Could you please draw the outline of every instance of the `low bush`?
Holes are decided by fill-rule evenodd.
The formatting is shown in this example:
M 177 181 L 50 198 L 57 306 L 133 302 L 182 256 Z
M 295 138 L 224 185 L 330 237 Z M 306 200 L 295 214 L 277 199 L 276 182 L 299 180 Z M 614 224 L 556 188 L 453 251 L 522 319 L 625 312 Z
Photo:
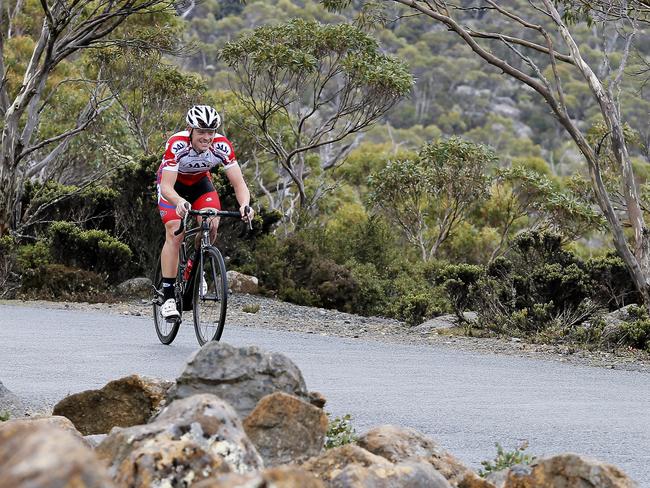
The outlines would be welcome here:
M 329 449 L 356 442 L 358 437 L 354 428 L 351 422 L 352 419 L 350 414 L 347 414 L 341 417 L 330 418 L 330 414 L 327 413 L 329 422 L 326 435 L 325 448 Z
M 17 260 L 17 246 L 15 240 L 10 235 L 0 236 L 0 298 L 11 298 L 18 287 L 19 279 Z
M 499 443 L 495 443 L 497 449 L 497 453 L 495 457 L 492 461 L 482 461 L 481 464 L 484 468 L 479 470 L 479 476 L 484 477 L 491 473 L 503 470 L 519 464 L 531 464 L 536 458 L 533 456 L 524 452 L 528 447 L 528 442 L 524 441 L 520 446 L 510 451 L 506 451 Z
M 42 299 L 76 301 L 85 301 L 93 303 L 114 301 L 109 292 L 106 281 L 102 276 L 90 271 L 70 267 L 60 264 L 47 264 L 34 269 L 29 269 L 23 273 L 21 296 L 28 299 Z
M 54 222 L 50 228 L 50 248 L 53 259 L 57 262 L 74 267 L 79 267 L 83 269 L 107 276 L 112 282 L 128 275 L 132 254 L 128 246 L 106 232 L 98 230 L 90 230 L 84 231 L 74 224 L 69 222 Z

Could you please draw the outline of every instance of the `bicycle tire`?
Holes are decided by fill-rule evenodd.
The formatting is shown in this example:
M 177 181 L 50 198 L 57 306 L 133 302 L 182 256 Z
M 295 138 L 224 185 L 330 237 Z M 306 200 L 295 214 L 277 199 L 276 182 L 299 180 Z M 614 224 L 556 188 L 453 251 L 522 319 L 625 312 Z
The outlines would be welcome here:
M 226 315 L 228 290 L 225 262 L 220 252 L 217 248 L 211 246 L 204 249 L 201 258 L 198 263 L 197 273 L 194 284 L 193 303 L 194 326 L 197 339 L 201 346 L 210 341 L 219 341 L 224 329 Z
M 175 338 L 179 330 L 181 321 L 181 317 L 173 321 L 168 321 L 162 317 L 160 309 L 163 303 L 162 290 L 162 271 L 159 263 L 156 273 L 154 281 L 155 288 L 153 301 L 153 314 L 156 333 L 161 343 L 165 345 L 170 345 Z M 179 310 L 182 310 L 182 303 L 179 308 L 178 297 L 177 298 L 177 306 Z

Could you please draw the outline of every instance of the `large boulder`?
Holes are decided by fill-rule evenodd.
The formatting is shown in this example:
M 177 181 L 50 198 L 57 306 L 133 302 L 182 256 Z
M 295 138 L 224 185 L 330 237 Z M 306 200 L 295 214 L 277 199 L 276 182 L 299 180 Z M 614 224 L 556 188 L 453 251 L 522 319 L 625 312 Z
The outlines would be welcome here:
M 231 473 L 215 478 L 204 480 L 192 485 L 192 488 L 261 488 L 265 487 L 270 488 L 323 488 L 326 486 L 311 474 L 300 467 L 292 466 L 278 466 L 280 467 L 270 468 L 257 473 L 239 474 Z
M 9 390 L 0 382 L 0 415 L 4 414 L 8 414 L 13 417 L 25 415 L 25 407 L 21 400 L 14 394 Z
M 567 488 L 634 488 L 639 486 L 617 467 L 586 457 L 571 453 L 568 453 L 538 460 L 529 466 L 516 466 L 509 470 L 503 488 L 544 488 L 548 487 Z
M 429 464 L 425 462 L 407 461 L 402 463 L 392 464 L 388 467 L 373 465 L 366 467 L 356 464 L 349 465 L 335 475 L 329 483 L 329 487 L 334 488 L 452 488 L 446 479 Z
M 228 271 L 227 274 L 228 285 L 231 292 L 240 293 L 257 294 L 259 290 L 259 285 L 258 280 L 256 277 L 243 274 L 236 271 Z
M 144 424 L 159 410 L 167 392 L 172 383 L 165 381 L 136 375 L 132 375 L 112 381 L 99 390 L 89 390 L 68 396 L 55 405 L 53 414 L 66 417 L 71 420 L 79 431 L 84 435 L 102 434 L 107 433 L 115 426 L 122 427 Z
M 247 434 L 262 456 L 266 466 L 274 466 L 303 461 L 310 457 L 320 454 L 323 448 L 328 426 L 327 415 L 319 408 L 286 393 L 277 392 L 266 396 L 259 401 L 255 409 L 244 421 L 244 427 Z
M 384 425 L 373 428 L 359 438 L 357 442 L 361 447 L 374 454 L 381 456 L 394 463 L 410 460 L 418 461 L 422 460 L 429 463 L 448 480 L 453 487 L 474 488 L 488 488 L 493 485 L 483 480 L 474 472 L 432 440 L 414 429 L 390 425 Z
M 175 385 L 169 390 L 167 398 L 168 402 L 200 393 L 211 393 L 228 402 L 237 412 L 242 419 L 251 413 L 261 398 L 277 391 L 287 393 L 309 401 L 309 395 L 301 372 L 293 362 L 282 354 L 266 352 L 255 346 L 237 348 L 222 342 L 210 341 L 190 357 L 185 369 L 177 379 Z
M 191 397 L 175 401 L 163 409 L 151 423 L 127 428 L 115 428 L 96 448 L 97 455 L 110 466 L 109 471 L 118 485 L 130 488 L 156 486 L 181 486 L 227 472 L 243 473 L 263 469 L 263 462 L 254 446 L 245 434 L 241 421 L 232 407 L 219 398 L 209 394 L 199 394 Z
M 109 476 L 104 465 L 98 459 L 92 449 L 85 444 L 78 434 L 55 426 L 58 421 L 51 423 L 44 421 L 35 422 L 11 422 L 0 429 L 0 488 L 15 488 L 19 487 L 40 488 L 111 488 L 115 486 Z

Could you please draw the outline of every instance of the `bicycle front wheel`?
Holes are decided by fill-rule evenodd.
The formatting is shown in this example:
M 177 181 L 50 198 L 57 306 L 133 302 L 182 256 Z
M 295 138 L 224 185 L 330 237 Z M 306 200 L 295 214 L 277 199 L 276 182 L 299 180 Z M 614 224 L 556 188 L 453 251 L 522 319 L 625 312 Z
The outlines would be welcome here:
M 223 332 L 226 315 L 228 288 L 225 264 L 222 256 L 218 249 L 213 247 L 208 247 L 203 252 L 196 271 L 193 298 L 194 326 L 197 339 L 201 346 L 210 340 L 219 341 Z
M 161 343 L 167 345 L 171 344 L 175 338 L 179 330 L 180 324 L 180 318 L 173 320 L 167 320 L 162 316 L 161 307 L 164 301 L 162 289 L 162 271 L 159 263 L 154 281 L 155 288 L 154 295 L 152 302 L 153 304 L 153 314 L 156 333 Z M 177 300 L 177 306 L 179 306 L 179 300 Z

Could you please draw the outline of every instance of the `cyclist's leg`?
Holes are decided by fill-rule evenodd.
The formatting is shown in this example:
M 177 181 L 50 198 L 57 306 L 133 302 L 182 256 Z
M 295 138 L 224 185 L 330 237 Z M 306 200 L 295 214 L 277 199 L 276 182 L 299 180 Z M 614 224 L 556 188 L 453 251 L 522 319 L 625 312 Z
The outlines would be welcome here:
M 175 207 L 168 202 L 160 195 L 158 203 L 161 219 L 165 227 L 165 242 L 162 249 L 160 258 L 162 275 L 162 282 L 164 301 L 161 307 L 161 311 L 164 318 L 178 317 L 180 315 L 176 305 L 174 283 L 176 279 L 178 264 L 178 257 L 180 248 L 183 238 L 183 233 L 177 236 L 173 234 L 180 226 L 180 217 L 176 214 Z

